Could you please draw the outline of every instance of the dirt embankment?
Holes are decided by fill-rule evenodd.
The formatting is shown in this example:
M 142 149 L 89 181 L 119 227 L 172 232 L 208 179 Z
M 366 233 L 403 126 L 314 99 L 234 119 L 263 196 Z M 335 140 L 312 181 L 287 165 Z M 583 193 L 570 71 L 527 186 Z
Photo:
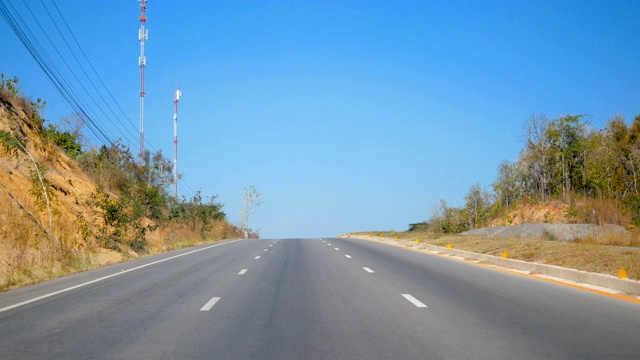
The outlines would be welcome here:
M 116 248 L 103 244 L 98 237 L 104 224 L 103 209 L 97 206 L 97 185 L 83 170 L 79 164 L 47 138 L 41 117 L 28 107 L 27 98 L 12 95 L 8 96 L 0 91 L 0 291 L 131 258 L 147 253 L 155 253 L 191 245 L 204 241 L 205 236 L 201 228 L 178 222 L 155 225 L 149 218 L 143 218 L 142 223 L 147 231 L 144 235 L 147 245 L 136 253 L 132 248 L 123 245 Z M 222 239 L 237 230 L 225 220 L 215 220 L 207 226 L 206 239 Z M 108 193 L 111 197 L 116 198 L 115 194 Z

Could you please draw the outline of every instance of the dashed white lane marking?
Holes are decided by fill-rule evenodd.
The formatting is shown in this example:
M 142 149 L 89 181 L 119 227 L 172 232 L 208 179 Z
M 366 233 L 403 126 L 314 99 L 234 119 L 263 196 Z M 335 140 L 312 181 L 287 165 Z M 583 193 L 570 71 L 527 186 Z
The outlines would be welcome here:
M 243 275 L 249 270 L 247 269 L 243 269 L 237 274 L 239 275 Z
M 217 302 L 220 298 L 221 297 L 214 297 L 206 303 L 200 310 L 201 311 L 209 311 Z
M 334 248 L 335 250 L 339 250 L 339 248 Z
M 331 244 L 329 243 L 326 245 L 331 246 Z
M 350 259 L 353 258 L 349 255 L 345 255 L 345 257 Z
M 374 273 L 374 271 L 367 267 L 363 267 L 364 270 L 370 273 Z
M 274 245 L 272 244 L 268 245 L 271 247 Z
M 108 279 L 113 277 L 118 276 L 140 269 L 160 263 L 180 257 L 206 250 L 216 247 L 232 243 L 241 240 L 235 240 L 214 245 L 180 254 L 163 259 L 152 262 L 126 270 L 121 270 L 120 272 L 109 275 L 83 283 L 47 294 L 9 306 L 0 309 L 0 313 L 6 311 L 22 306 L 44 299 L 82 287 Z
M 412 303 L 417 307 L 421 308 L 425 308 L 428 306 L 418 300 L 416 298 L 409 294 L 402 294 L 402 296 Z
M 257 259 L 256 260 L 261 258 L 259 257 L 261 256 L 257 256 L 253 259 Z
M 265 252 L 269 250 L 268 249 L 264 249 Z

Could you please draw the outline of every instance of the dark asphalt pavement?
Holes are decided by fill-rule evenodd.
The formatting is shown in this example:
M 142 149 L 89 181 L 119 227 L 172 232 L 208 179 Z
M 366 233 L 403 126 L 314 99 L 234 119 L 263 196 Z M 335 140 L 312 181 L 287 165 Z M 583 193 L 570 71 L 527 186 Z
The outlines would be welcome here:
M 111 266 L 0 294 L 0 359 L 619 359 L 640 359 L 640 305 L 568 287 L 389 245 L 353 239 L 288 239 L 284 240 L 245 240 L 200 246 Z

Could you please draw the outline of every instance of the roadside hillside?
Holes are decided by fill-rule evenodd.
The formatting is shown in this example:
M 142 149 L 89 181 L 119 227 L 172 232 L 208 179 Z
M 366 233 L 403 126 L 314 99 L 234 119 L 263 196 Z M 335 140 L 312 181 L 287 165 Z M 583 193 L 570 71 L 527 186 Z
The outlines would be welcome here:
M 88 249 L 95 249 L 82 234 L 78 227 L 87 227 L 94 211 L 89 204 L 95 185 L 69 156 L 48 143 L 41 134 L 43 130 L 34 123 L 35 115 L 27 103 L 20 98 L 2 97 L 0 101 L 0 128 L 5 139 L 0 151 L 0 203 L 4 205 L 0 209 L 0 288 L 21 283 L 27 278 L 47 278 L 66 271 L 64 267 L 82 267 L 76 261 L 87 262 L 100 260 L 89 255 Z M 42 190 L 42 182 L 47 190 L 49 206 Z M 40 171 L 41 183 L 35 168 Z M 13 139 L 18 146 L 10 146 Z M 87 254 L 85 259 L 80 254 Z
M 0 291 L 14 287 L 130 258 L 206 241 L 240 236 L 237 228 L 227 222 L 221 205 L 210 198 L 209 202 L 198 192 L 193 198 L 179 201 L 168 196 L 163 189 L 167 181 L 155 173 L 152 165 L 141 167 L 135 165 L 128 150 L 117 144 L 82 151 L 72 134 L 62 131 L 51 125 L 45 127 L 45 120 L 39 116 L 45 102 L 34 101 L 19 93 L 17 78 L 7 80 L 3 76 L 0 91 Z M 161 157 L 155 156 L 148 162 L 167 161 Z
M 545 204 L 526 204 L 519 206 L 515 209 L 510 211 L 506 214 L 489 222 L 488 226 L 507 226 L 534 223 L 550 223 L 555 224 L 567 222 L 567 214 L 570 206 L 560 201 L 553 201 Z

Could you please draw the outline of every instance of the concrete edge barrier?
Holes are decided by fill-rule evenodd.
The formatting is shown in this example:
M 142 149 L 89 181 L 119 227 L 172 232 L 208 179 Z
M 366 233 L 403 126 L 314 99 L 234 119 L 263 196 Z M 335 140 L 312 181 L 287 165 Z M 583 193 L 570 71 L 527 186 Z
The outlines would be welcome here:
M 404 240 L 398 240 L 386 238 L 365 237 L 358 237 L 367 240 L 381 240 L 389 242 L 394 242 L 412 247 L 425 249 L 435 252 L 478 261 L 506 268 L 517 270 L 526 271 L 534 275 L 542 275 L 554 277 L 577 283 L 587 284 L 602 287 L 632 295 L 640 295 L 640 281 L 625 279 L 621 279 L 615 276 L 590 272 L 562 267 L 558 266 L 513 259 L 504 258 L 491 255 L 475 253 L 467 251 L 453 249 L 427 244 L 419 244 Z

